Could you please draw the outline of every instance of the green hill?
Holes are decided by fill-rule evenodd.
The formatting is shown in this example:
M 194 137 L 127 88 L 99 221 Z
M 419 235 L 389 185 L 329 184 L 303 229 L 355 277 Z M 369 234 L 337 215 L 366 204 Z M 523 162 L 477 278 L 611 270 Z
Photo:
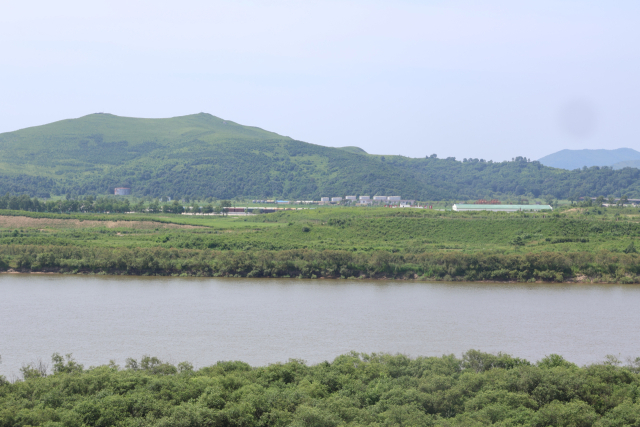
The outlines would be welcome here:
M 366 151 L 359 147 L 353 146 L 348 146 L 344 147 L 340 147 L 340 149 L 341 149 L 348 152 L 359 154 L 368 154 Z
M 205 113 L 164 119 L 147 119 L 120 117 L 109 114 L 98 114 L 0 134 L 0 193 L 27 194 L 40 197 L 67 194 L 112 194 L 115 186 L 130 186 L 134 196 L 177 196 L 229 198 L 239 196 L 262 198 L 317 199 L 322 196 L 386 194 L 421 200 L 463 199 L 550 195 L 557 198 L 608 195 L 640 197 L 640 170 L 627 168 L 619 171 L 598 167 L 577 171 L 567 171 L 547 167 L 520 157 L 510 162 L 495 163 L 477 159 L 438 159 L 435 155 L 425 158 L 409 158 L 401 156 L 371 155 L 356 147 L 332 148 L 302 142 L 254 127 L 243 126 Z M 428 147 L 429 152 L 437 151 L 437 147 Z

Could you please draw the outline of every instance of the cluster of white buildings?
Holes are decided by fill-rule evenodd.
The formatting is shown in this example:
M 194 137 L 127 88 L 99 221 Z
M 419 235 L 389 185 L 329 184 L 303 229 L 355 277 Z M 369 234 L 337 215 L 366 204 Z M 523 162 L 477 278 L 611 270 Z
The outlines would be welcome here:
M 373 196 L 373 198 L 370 196 L 345 196 L 344 201 L 355 203 L 359 202 L 361 204 L 369 204 L 373 202 L 383 203 L 388 202 L 396 203 L 402 201 L 401 196 Z M 343 202 L 343 197 L 321 197 L 320 203 L 339 203 Z
M 364 205 L 373 203 L 386 204 L 399 204 L 402 202 L 407 202 L 411 204 L 415 201 L 408 201 L 402 200 L 401 196 L 355 196 L 347 196 L 345 197 L 321 197 L 320 201 L 296 201 L 274 200 L 252 200 L 253 203 L 270 204 L 339 204 L 345 202 L 349 202 L 355 204 L 360 204 Z

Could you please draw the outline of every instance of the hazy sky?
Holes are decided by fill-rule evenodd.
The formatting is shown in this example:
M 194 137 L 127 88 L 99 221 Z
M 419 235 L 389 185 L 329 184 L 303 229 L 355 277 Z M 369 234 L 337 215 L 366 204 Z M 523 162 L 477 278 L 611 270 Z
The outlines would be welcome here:
M 640 150 L 640 7 L 639 1 L 390 1 L 146 1 L 21 1 L 0 4 L 0 132 L 98 112 L 140 117 L 166 117 L 205 112 L 243 124 L 257 126 L 304 141 L 329 146 L 357 145 L 372 153 L 420 157 L 432 154 L 502 160 L 521 155 L 535 159 L 564 148 L 609 148 L 628 147 Z

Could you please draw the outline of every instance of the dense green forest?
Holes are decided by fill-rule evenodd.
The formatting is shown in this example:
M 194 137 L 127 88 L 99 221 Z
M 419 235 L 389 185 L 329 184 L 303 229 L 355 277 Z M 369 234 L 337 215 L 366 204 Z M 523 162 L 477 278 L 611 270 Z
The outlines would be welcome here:
M 7 133 L 0 134 L 0 193 L 26 194 L 42 198 L 58 195 L 112 195 L 114 187 L 129 186 L 136 197 L 211 198 L 227 199 L 239 196 L 250 198 L 318 199 L 322 196 L 366 195 L 399 195 L 406 199 L 437 200 L 519 197 L 549 197 L 561 199 L 575 199 L 582 196 L 640 197 L 640 170 L 634 168 L 616 169 L 594 167 L 571 171 L 550 168 L 522 157 L 499 163 L 477 159 L 436 158 L 437 146 L 424 148 L 430 152 L 425 158 L 411 158 L 394 155 L 372 155 L 353 147 L 333 148 L 306 143 L 259 129 L 240 125 L 203 113 L 194 115 L 164 119 L 140 119 L 97 114 Z
M 636 247 L 640 233 L 640 211 L 636 208 L 574 207 L 550 214 L 526 213 L 466 213 L 417 209 L 363 208 L 320 208 L 240 217 L 175 215 L 166 213 L 148 214 L 67 214 L 0 210 L 0 270 L 96 274 L 325 278 L 385 278 L 431 280 L 553 281 L 580 281 L 640 283 L 640 256 Z
M 374 426 L 378 427 L 485 426 L 623 427 L 640 425 L 640 358 L 624 364 L 611 356 L 603 363 L 579 367 L 557 355 L 550 355 L 535 363 L 503 354 L 493 355 L 471 349 L 460 358 L 453 356 L 409 358 L 401 355 L 351 353 L 311 366 L 297 360 L 254 368 L 243 362 L 229 361 L 198 369 L 186 362 L 173 365 L 146 355 L 139 360 L 128 359 L 124 368 L 113 363 L 86 369 L 72 358 L 53 354 L 51 372 L 42 364 L 25 365 L 22 369 L 23 379 L 10 382 L 0 376 L 0 427 L 28 426 L 67 427 L 95 426 L 284 427 L 339 427 Z
M 51 200 L 41 200 L 36 197 L 32 198 L 25 194 L 17 196 L 6 194 L 0 197 L 0 210 L 15 210 L 31 212 L 66 213 L 73 213 L 77 212 L 86 213 L 126 213 L 130 212 L 143 213 L 171 213 L 178 214 L 186 211 L 182 201 L 174 200 L 170 203 L 160 200 L 152 199 L 147 202 L 141 198 L 132 203 L 128 198 L 111 196 L 104 197 L 82 196 L 74 198 Z M 202 208 L 198 205 L 193 212 L 204 213 L 223 212 L 225 207 L 233 206 L 230 200 L 220 200 L 215 203 L 204 201 Z

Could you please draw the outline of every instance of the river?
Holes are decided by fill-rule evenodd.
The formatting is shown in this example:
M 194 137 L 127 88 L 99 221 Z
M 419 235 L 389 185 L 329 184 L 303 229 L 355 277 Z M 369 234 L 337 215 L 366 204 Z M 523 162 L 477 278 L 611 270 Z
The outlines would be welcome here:
M 580 365 L 602 361 L 608 353 L 623 359 L 640 356 L 640 285 L 616 285 L 441 283 L 330 280 L 181 278 L 0 274 L 0 373 L 14 380 L 22 364 L 41 359 L 49 363 L 52 352 L 70 353 L 86 367 L 108 363 L 112 359 L 122 366 L 127 357 L 139 358 L 146 353 L 174 363 L 189 361 L 199 368 L 221 360 L 242 360 L 255 366 L 296 358 L 316 363 L 350 351 L 400 353 L 415 356 L 460 355 L 471 348 L 493 353 L 501 351 L 533 361 L 555 352 Z

